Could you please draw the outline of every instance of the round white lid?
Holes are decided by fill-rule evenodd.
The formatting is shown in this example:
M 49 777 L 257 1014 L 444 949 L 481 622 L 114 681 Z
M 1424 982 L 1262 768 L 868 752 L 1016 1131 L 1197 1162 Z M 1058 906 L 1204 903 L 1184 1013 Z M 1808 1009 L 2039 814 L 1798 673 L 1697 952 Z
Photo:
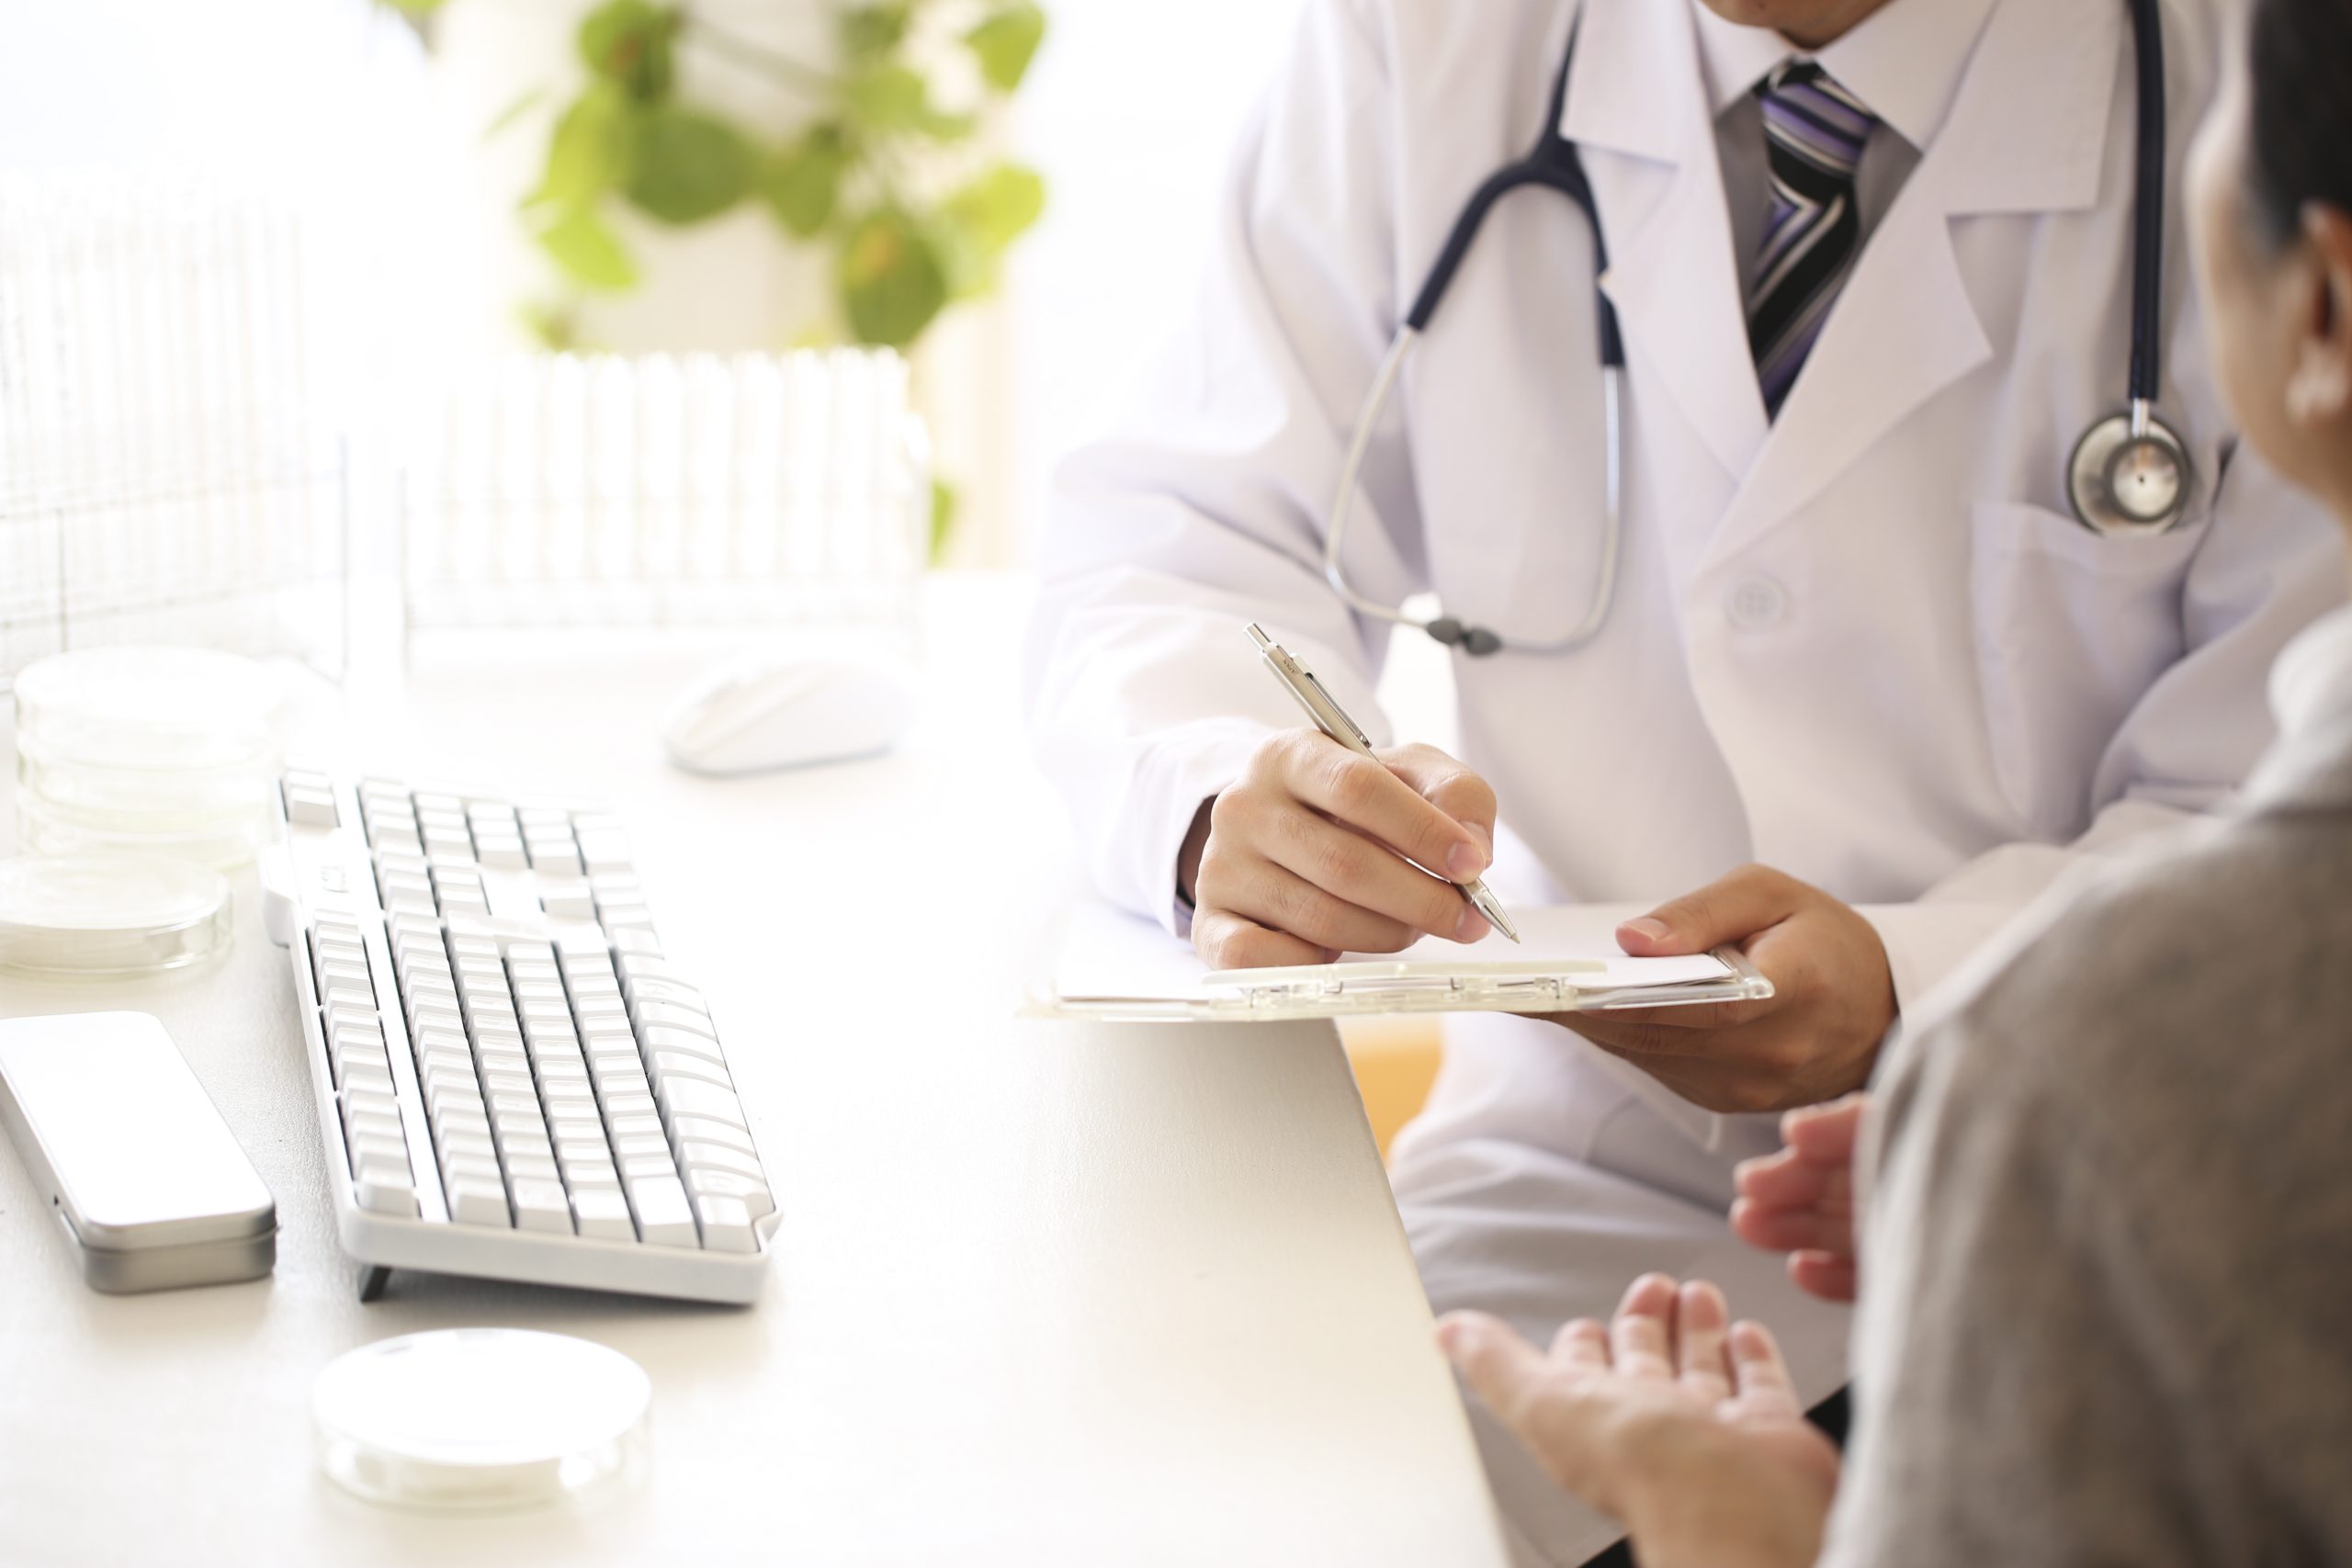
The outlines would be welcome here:
M 338 1484 L 372 1502 L 419 1508 L 485 1510 L 528 1506 L 578 1495 L 642 1471 L 649 1444 L 650 1380 L 634 1360 L 604 1346 L 572 1337 L 510 1328 L 466 1328 L 420 1333 L 380 1341 L 346 1353 L 326 1368 L 313 1386 L 313 1416 L 324 1470 Z

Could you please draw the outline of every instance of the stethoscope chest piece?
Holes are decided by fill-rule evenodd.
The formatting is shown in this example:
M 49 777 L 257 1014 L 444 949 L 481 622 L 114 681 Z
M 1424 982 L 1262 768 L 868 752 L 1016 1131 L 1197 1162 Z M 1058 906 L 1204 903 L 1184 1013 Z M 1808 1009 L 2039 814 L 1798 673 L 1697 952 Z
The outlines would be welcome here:
M 2069 491 L 2074 513 L 2084 525 L 2105 536 L 2155 536 L 2177 527 L 2185 516 L 2191 488 L 2192 470 L 2185 446 L 2177 434 L 2143 404 L 2129 412 L 2115 414 L 2093 425 L 2078 441 L 2069 462 Z

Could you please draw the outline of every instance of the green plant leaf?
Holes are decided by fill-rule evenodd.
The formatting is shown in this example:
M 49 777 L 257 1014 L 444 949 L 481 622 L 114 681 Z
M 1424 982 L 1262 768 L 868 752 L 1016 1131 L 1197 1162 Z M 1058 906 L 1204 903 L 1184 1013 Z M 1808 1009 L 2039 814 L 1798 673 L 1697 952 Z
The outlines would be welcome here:
M 932 482 L 932 498 L 928 547 L 928 561 L 933 568 L 943 564 L 951 537 L 959 498 L 955 488 L 945 480 L 934 478 Z
M 986 17 L 966 35 L 965 41 L 974 53 L 986 81 L 1002 94 L 1015 91 L 1023 80 L 1043 39 L 1046 25 L 1044 11 L 1030 0 L 1016 0 Z
M 543 299 L 526 302 L 516 309 L 516 320 L 541 348 L 550 352 L 572 352 L 583 347 L 576 303 Z
M 541 86 L 530 89 L 517 96 L 487 125 L 481 134 L 481 141 L 487 142 L 513 125 L 547 96 L 547 88 Z
M 543 248 L 569 277 L 586 288 L 616 292 L 634 287 L 639 275 L 620 241 L 589 206 L 583 205 L 569 209 L 537 236 Z
M 908 213 L 895 209 L 885 209 L 867 215 L 853 227 L 838 257 L 838 279 L 846 316 L 854 336 L 861 343 L 903 348 L 919 336 L 947 301 L 948 287 L 943 263 L 933 241 Z
M 910 6 L 905 4 L 884 4 L 852 6 L 840 12 L 838 27 L 842 53 L 849 60 L 861 62 L 872 61 L 891 51 L 905 39 L 910 20 Z
M 734 127 L 710 115 L 671 106 L 658 106 L 636 115 L 625 191 L 631 203 L 655 219 L 675 225 L 692 224 L 711 218 L 735 205 L 749 192 L 759 164 L 756 152 Z
M 441 7 L 446 0 L 385 0 L 391 8 L 412 17 L 423 17 L 430 16 Z
M 526 207 L 548 204 L 568 209 L 584 206 L 628 177 L 633 107 L 622 89 L 611 82 L 593 83 L 565 111 L 551 132 L 546 169 L 540 186 L 525 201 Z
M 1011 243 L 1037 220 L 1045 207 L 1046 188 L 1043 177 L 1035 169 L 1007 162 L 995 163 L 945 200 L 945 212 L 991 259 L 1001 253 Z
M 837 131 L 820 127 L 769 162 L 760 177 L 761 190 L 781 225 L 795 237 L 808 239 L 820 231 L 833 213 L 847 159 Z
M 679 11 L 640 0 L 608 0 L 582 19 L 576 39 L 582 60 L 597 76 L 618 85 L 641 103 L 660 100 L 669 94 L 674 76 L 673 42 L 683 21 Z
M 1009 244 L 1037 220 L 1045 201 L 1044 180 L 1035 171 L 1014 164 L 994 164 L 940 204 L 938 232 L 952 299 L 960 300 L 986 294 L 995 287 L 1001 257 Z
M 874 67 L 850 77 L 842 86 L 842 107 L 858 130 L 882 134 L 915 132 L 941 140 L 955 140 L 969 134 L 974 126 L 970 116 L 943 114 L 931 105 L 927 80 L 912 67 L 899 62 Z

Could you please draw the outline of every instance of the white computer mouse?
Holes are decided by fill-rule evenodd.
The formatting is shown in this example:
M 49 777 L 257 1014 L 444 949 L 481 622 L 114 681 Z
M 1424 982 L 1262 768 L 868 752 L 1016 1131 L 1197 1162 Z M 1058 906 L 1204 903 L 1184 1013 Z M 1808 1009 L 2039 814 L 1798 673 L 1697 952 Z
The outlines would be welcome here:
M 905 672 L 885 664 L 814 657 L 765 654 L 739 659 L 711 671 L 683 692 L 662 725 L 662 738 L 673 761 L 690 772 L 725 775 L 804 766 L 876 755 L 890 750 L 903 734 L 916 709 L 913 684 Z

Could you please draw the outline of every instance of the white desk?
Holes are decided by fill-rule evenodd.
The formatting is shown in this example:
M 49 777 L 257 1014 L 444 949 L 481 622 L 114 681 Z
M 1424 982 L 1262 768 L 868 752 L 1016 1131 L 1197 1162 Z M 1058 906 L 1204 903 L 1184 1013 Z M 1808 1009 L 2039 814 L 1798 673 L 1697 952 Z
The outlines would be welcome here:
M 666 942 L 704 976 L 786 1210 L 766 1295 L 753 1310 L 707 1308 L 402 1273 L 377 1305 L 356 1301 L 356 1269 L 335 1249 L 283 954 L 264 939 L 247 879 L 234 953 L 209 971 L 101 991 L 0 980 L 0 1014 L 136 1006 L 162 1014 L 278 1200 L 276 1275 L 251 1284 L 120 1298 L 88 1292 L 13 1156 L 0 1156 L 0 1563 L 869 1564 L 1388 1564 L 1475 1568 L 1503 1561 L 1483 1483 L 1336 1037 L 1319 1025 L 1278 1029 L 1217 1049 L 1173 1028 L 1104 1050 L 1007 1021 L 1041 919 L 1069 886 L 1059 815 L 1020 758 L 1013 667 L 1021 596 L 1001 582 L 935 584 L 935 683 L 917 734 L 897 757 L 795 776 L 716 784 L 667 770 L 652 743 L 654 716 L 696 658 L 614 646 L 589 666 L 418 673 L 386 761 L 519 786 L 571 781 L 611 796 L 630 822 Z M 654 1380 L 655 1466 L 645 1486 L 595 1506 L 471 1520 L 384 1512 L 340 1495 L 313 1468 L 306 1404 L 316 1371 L 346 1348 L 418 1328 L 485 1323 L 550 1326 L 602 1340 L 637 1358 Z

